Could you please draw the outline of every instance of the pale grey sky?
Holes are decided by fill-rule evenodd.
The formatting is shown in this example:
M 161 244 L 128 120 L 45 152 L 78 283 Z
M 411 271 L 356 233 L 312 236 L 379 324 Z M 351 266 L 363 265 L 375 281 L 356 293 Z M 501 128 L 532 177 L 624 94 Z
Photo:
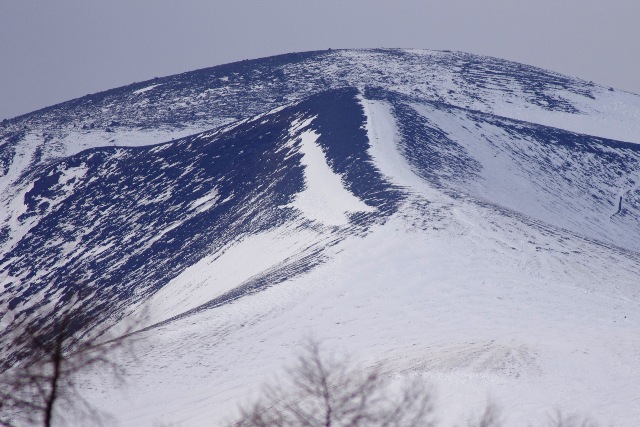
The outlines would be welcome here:
M 380 47 L 405 47 L 458 50 L 500 57 L 542 67 L 640 94 L 640 0 L 632 0 L 226 0 L 0 0 L 0 119 L 8 118 L 62 101 L 133 82 L 238 60 L 289 52 L 333 48 Z

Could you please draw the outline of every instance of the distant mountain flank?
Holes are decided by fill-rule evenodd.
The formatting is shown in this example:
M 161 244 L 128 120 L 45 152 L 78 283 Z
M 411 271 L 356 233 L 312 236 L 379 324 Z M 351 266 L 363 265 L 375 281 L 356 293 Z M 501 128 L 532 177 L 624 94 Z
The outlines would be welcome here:
M 45 325 L 71 300 L 84 306 L 77 327 L 87 335 L 145 312 L 140 334 L 143 364 L 135 369 L 142 389 L 117 416 L 123 426 L 163 419 L 197 426 L 228 413 L 228 403 L 274 372 L 304 335 L 312 332 L 334 349 L 348 350 L 372 363 L 385 359 L 403 375 L 421 375 L 478 403 L 478 393 L 493 392 L 516 410 L 514 423 L 530 423 L 536 408 L 560 405 L 600 408 L 603 421 L 625 426 L 640 413 L 620 395 L 639 381 L 637 367 L 640 290 L 640 96 L 514 62 L 457 52 L 401 49 L 367 49 L 296 53 L 223 65 L 142 82 L 79 98 L 5 121 L 0 126 L 0 321 L 2 337 L 25 324 Z M 0 344 L 5 361 L 11 361 L 15 350 Z M 89 388 L 86 395 L 112 410 L 96 392 Z M 603 373 L 585 378 L 584 371 Z M 157 384 L 173 384 L 168 391 Z

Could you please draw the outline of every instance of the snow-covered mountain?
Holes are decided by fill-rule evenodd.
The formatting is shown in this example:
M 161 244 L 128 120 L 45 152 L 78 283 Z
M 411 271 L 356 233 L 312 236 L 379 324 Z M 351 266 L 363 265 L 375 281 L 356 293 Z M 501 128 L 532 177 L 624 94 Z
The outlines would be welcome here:
M 97 405 L 116 412 L 122 425 L 152 425 L 155 420 L 205 426 L 231 415 L 233 404 L 296 356 L 296 344 L 311 334 L 336 351 L 351 353 L 368 363 L 386 361 L 398 375 L 421 375 L 451 399 L 443 399 L 443 419 L 482 408 L 488 395 L 501 404 L 515 425 L 539 422 L 555 406 L 625 427 L 640 418 L 638 383 L 640 379 L 640 96 L 516 63 L 462 53 L 413 50 L 348 50 L 292 54 L 226 65 L 143 82 L 74 100 L 3 122 L 0 131 L 0 323 L 6 332 L 22 321 L 46 322 L 66 300 L 80 299 L 86 308 L 86 324 L 99 327 L 145 311 L 145 331 L 138 334 L 140 349 L 128 395 L 103 401 L 104 389 L 86 388 Z

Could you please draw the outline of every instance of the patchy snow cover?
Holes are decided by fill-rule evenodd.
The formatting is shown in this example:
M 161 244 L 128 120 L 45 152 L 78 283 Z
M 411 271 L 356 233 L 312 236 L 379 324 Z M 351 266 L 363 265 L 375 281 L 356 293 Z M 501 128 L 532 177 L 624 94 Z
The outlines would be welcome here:
M 142 130 L 130 129 L 120 130 L 116 132 L 92 131 L 72 131 L 61 140 L 46 141 L 42 136 L 34 133 L 28 133 L 16 146 L 16 153 L 12 158 L 8 172 L 0 177 L 0 224 L 6 224 L 11 231 L 10 237 L 4 242 L 0 242 L 0 254 L 5 252 L 20 240 L 34 223 L 35 219 L 26 222 L 16 220 L 25 212 L 24 195 L 34 186 L 31 177 L 40 163 L 50 163 L 62 158 L 72 156 L 90 148 L 112 146 L 146 146 L 192 134 L 204 129 L 197 127 L 188 127 L 183 129 L 146 129 Z
M 516 105 L 512 102 L 501 102 L 497 95 L 491 109 L 492 113 L 497 115 L 559 128 L 581 133 L 618 140 L 640 143 L 640 129 L 637 125 L 640 121 L 640 104 L 638 95 L 622 91 L 611 91 L 601 87 L 596 87 L 594 99 L 568 92 L 561 95 L 579 109 L 579 113 L 551 112 L 539 107 L 528 105 Z
M 17 146 L 15 155 L 6 174 L 0 177 L 0 230 L 3 224 L 10 232 L 4 241 L 0 240 L 0 254 L 4 253 L 22 238 L 37 221 L 36 218 L 21 219 L 22 215 L 26 212 L 25 195 L 33 188 L 34 182 L 29 176 L 34 159 L 39 155 L 40 143 L 38 136 L 29 133 Z M 83 177 L 86 171 L 86 167 L 75 167 L 77 168 L 64 169 L 57 181 L 60 193 L 56 199 L 41 199 L 41 203 L 46 201 L 51 209 L 64 198 L 64 194 L 72 190 L 74 184 Z
M 210 128 L 201 126 L 190 126 L 180 129 L 165 128 L 147 129 L 113 129 L 109 131 L 100 130 L 84 131 L 78 131 L 70 133 L 63 138 L 64 143 L 52 144 L 43 148 L 44 152 L 49 160 L 61 157 L 66 157 L 74 155 L 84 150 L 96 147 L 118 146 L 123 147 L 135 147 L 153 145 L 163 142 L 184 137 Z M 221 125 L 229 121 L 222 121 L 218 123 Z
M 630 232 L 629 225 L 622 226 L 613 216 L 618 208 L 620 198 L 629 199 L 619 189 L 628 189 L 633 197 L 633 189 L 638 181 L 638 173 L 634 169 L 640 166 L 640 158 L 637 153 L 623 150 L 617 151 L 623 156 L 618 163 L 611 163 L 603 168 L 602 155 L 591 145 L 600 141 L 586 140 L 580 135 L 563 134 L 555 135 L 541 131 L 529 124 L 517 123 L 479 116 L 464 110 L 440 109 L 428 104 L 412 105 L 428 123 L 446 134 L 447 138 L 463 147 L 469 155 L 482 166 L 477 173 L 481 179 L 467 179 L 466 183 L 458 186 L 483 199 L 543 221 L 601 241 L 634 250 L 640 250 L 640 236 Z M 612 157 L 616 151 L 609 146 L 603 145 L 597 149 Z M 570 144 L 576 144 L 573 152 Z
M 201 70 L 168 77 L 85 97 L 17 118 L 0 129 L 0 152 L 4 139 L 19 136 L 16 154 L 6 153 L 12 174 L 0 177 L 0 198 L 5 214 L 15 205 L 9 199 L 18 198 L 30 184 L 27 180 L 14 186 L 16 177 L 52 161 L 90 148 L 109 146 L 144 146 L 204 131 L 235 120 L 266 112 L 321 91 L 337 87 L 383 87 L 420 101 L 441 102 L 460 107 L 597 136 L 640 143 L 640 96 L 508 61 L 458 52 L 443 52 L 415 49 L 372 49 L 368 50 L 338 50 L 287 55 Z
M 121 298 L 139 297 L 129 314 L 150 313 L 137 337 L 137 360 L 122 359 L 130 367 L 131 381 L 125 388 L 97 374 L 80 383 L 88 399 L 112 414 L 120 427 L 165 424 L 196 426 L 220 425 L 234 414 L 236 404 L 256 393 L 261 382 L 280 374 L 297 356 L 300 343 L 310 334 L 323 341 L 328 351 L 351 354 L 368 366 L 384 360 L 395 377 L 420 377 L 432 384 L 440 397 L 438 417 L 448 424 L 464 424 L 467 416 L 481 411 L 489 397 L 503 407 L 508 425 L 542 424 L 554 408 L 588 415 L 606 425 L 634 426 L 639 418 L 640 310 L 637 196 L 639 185 L 637 149 L 618 141 L 598 141 L 587 134 L 640 143 L 640 97 L 519 64 L 461 53 L 411 50 L 363 50 L 300 54 L 187 73 L 91 96 L 16 119 L 2 128 L 0 147 L 0 210 L 1 255 L 29 236 L 40 218 L 85 180 L 101 198 L 119 200 L 114 206 L 87 199 L 82 191 L 49 225 L 58 233 L 33 240 L 1 265 L 0 290 L 52 274 L 70 259 L 97 264 L 125 242 L 129 251 L 105 267 L 115 272 L 126 263 L 128 277 L 159 289 L 137 288 Z M 328 135 L 310 119 L 292 122 L 297 117 L 341 116 L 312 103 L 299 111 L 287 107 L 314 93 L 345 86 L 360 87 L 364 120 L 351 109 L 352 126 L 367 131 L 368 146 L 347 156 Z M 143 146 L 205 130 L 200 136 L 147 149 L 107 149 L 82 154 L 95 175 L 87 177 L 83 166 L 62 168 L 55 184 L 38 174 L 44 166 L 88 148 L 124 145 Z M 20 308 L 38 303 L 43 311 L 53 310 L 63 293 L 42 288 L 18 302 Z M 2 294 L 2 326 L 13 323 L 15 312 L 8 309 L 11 295 Z M 361 164 L 374 165 L 387 182 L 367 188 L 374 174 Z M 553 126 L 583 135 L 563 133 L 559 142 L 545 138 L 555 131 L 537 125 Z M 109 305 L 113 289 L 99 289 L 91 299 Z M 356 131 L 343 123 L 330 129 L 335 133 Z M 396 195 L 388 210 L 371 208 Z M 55 228 L 69 211 L 75 213 L 67 226 Z M 29 200 L 37 178 L 45 180 Z M 401 189 L 390 197 L 389 182 Z M 22 265 L 7 269 L 18 258 Z
M 198 212 L 201 212 L 211 207 L 216 203 L 219 198 L 219 192 L 215 187 L 211 192 L 197 199 L 191 203 L 190 208 L 192 210 L 197 209 Z

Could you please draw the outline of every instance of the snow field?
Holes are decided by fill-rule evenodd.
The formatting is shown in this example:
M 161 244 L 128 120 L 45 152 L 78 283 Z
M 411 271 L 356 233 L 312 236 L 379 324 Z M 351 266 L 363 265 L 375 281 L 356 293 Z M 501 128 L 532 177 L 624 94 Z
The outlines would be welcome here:
M 640 292 L 637 287 L 637 256 L 590 241 L 551 226 L 541 226 L 460 198 L 453 199 L 419 179 L 402 157 L 392 116 L 386 103 L 361 100 L 366 112 L 371 154 L 382 173 L 394 183 L 408 188 L 410 195 L 396 214 L 384 224 L 378 224 L 364 237 L 349 236 L 334 247 L 329 261 L 306 273 L 214 309 L 197 312 L 142 333 L 137 338 L 137 361 L 123 359 L 132 372 L 130 385 L 122 389 L 105 381 L 102 392 L 87 390 L 92 401 L 115 416 L 121 427 L 160 424 L 192 426 L 224 425 L 235 416 L 237 406 L 259 393 L 260 385 L 286 374 L 309 335 L 320 341 L 329 353 L 348 354 L 366 367 L 383 361 L 394 377 L 419 377 L 432 386 L 437 400 L 436 415 L 445 426 L 464 423 L 469 416 L 480 413 L 489 399 L 502 408 L 507 425 L 542 425 L 554 409 L 582 414 L 606 425 L 633 426 L 639 417 L 640 345 Z M 152 312 L 155 320 L 166 318 L 215 296 L 300 250 L 300 242 L 315 239 L 312 235 L 297 238 L 292 229 L 246 237 L 220 255 L 203 260 L 154 296 Z M 319 191 L 313 180 L 314 168 L 327 164 L 322 156 L 310 154 L 305 148 L 307 191 Z M 308 217 L 318 211 L 299 209 Z M 306 142 L 314 141 L 313 133 L 308 132 Z
M 630 427 L 640 412 L 633 402 L 639 398 L 635 386 L 640 378 L 636 368 L 640 352 L 638 303 L 633 262 L 619 256 L 615 273 L 607 275 L 609 263 L 597 252 L 605 250 L 586 242 L 559 243 L 557 238 L 513 221 L 507 223 L 487 212 L 477 212 L 473 206 L 463 206 L 448 214 L 446 230 L 416 230 L 399 216 L 362 239 L 353 238 L 340 245 L 341 251 L 329 262 L 304 275 L 222 307 L 185 318 L 144 334 L 140 339 L 133 385 L 126 400 L 95 401 L 108 410 L 117 408 L 121 426 L 151 425 L 154 420 L 193 426 L 215 424 L 232 416 L 235 406 L 294 361 L 305 338 L 311 335 L 323 342 L 327 351 L 350 354 L 366 365 L 384 361 L 399 375 L 420 375 L 437 389 L 440 419 L 453 422 L 467 411 L 480 411 L 489 396 L 502 407 L 512 424 L 541 423 L 554 407 L 589 415 L 601 422 Z M 563 254 L 565 245 L 577 244 L 584 248 L 579 256 Z M 534 248 L 546 244 L 553 250 L 540 252 Z M 523 243 L 523 235 L 535 242 Z M 409 205 L 403 213 L 412 214 Z

